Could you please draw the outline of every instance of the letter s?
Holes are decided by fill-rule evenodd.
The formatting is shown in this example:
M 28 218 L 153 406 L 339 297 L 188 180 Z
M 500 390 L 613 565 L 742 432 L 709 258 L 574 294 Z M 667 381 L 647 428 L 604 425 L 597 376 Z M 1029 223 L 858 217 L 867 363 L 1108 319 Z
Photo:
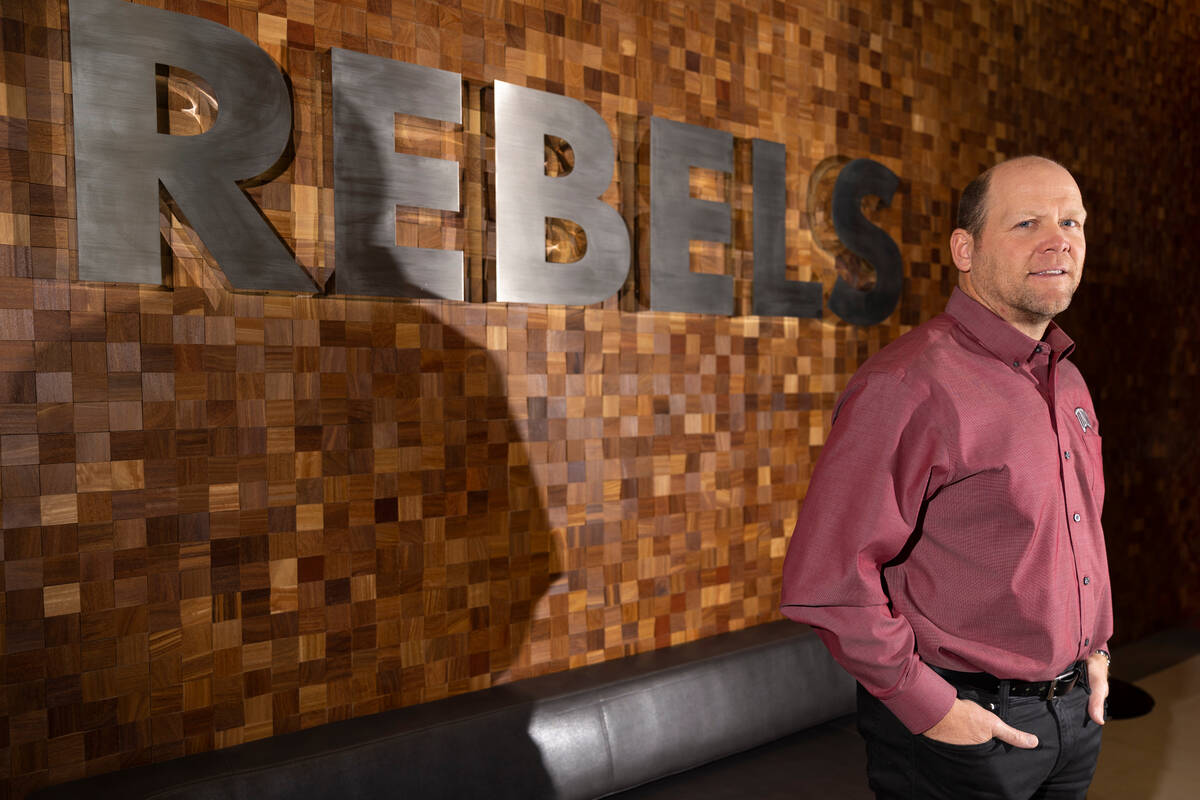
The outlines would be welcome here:
M 898 246 L 886 232 L 869 221 L 862 213 L 861 200 L 870 194 L 879 197 L 884 207 L 888 207 L 899 183 L 898 177 L 886 167 L 872 160 L 859 158 L 847 163 L 838 175 L 833 194 L 833 224 L 839 240 L 852 252 L 869 262 L 876 270 L 876 283 L 873 289 L 865 292 L 856 289 L 839 277 L 830 296 L 829 308 L 842 319 L 854 325 L 867 326 L 881 323 L 894 311 L 899 301 L 903 280 L 903 262 Z

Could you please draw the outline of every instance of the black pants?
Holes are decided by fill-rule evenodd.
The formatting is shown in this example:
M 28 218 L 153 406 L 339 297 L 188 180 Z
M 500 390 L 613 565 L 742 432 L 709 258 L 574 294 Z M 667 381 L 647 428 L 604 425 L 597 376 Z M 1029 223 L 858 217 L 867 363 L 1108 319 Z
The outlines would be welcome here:
M 1065 696 L 1046 701 L 1035 698 L 1004 698 L 967 688 L 958 688 L 958 696 L 992 710 L 1013 727 L 1035 734 L 1040 742 L 1034 750 L 1019 749 L 997 740 L 978 745 L 948 745 L 911 732 L 881 703 L 860 686 L 858 690 L 858 727 L 867 744 L 869 786 L 880 800 L 971 800 L 982 797 L 1003 800 L 1060 800 L 1085 798 L 1096 766 L 1101 740 L 1101 727 L 1087 716 L 1088 689 L 1081 685 Z

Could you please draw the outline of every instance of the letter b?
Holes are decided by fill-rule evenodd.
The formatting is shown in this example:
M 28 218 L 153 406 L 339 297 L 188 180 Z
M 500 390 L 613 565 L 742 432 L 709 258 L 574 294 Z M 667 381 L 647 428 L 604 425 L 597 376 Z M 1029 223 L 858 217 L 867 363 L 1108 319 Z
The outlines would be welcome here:
M 495 87 L 497 256 L 496 301 L 582 305 L 603 301 L 618 291 L 629 271 L 630 235 L 621 216 L 612 207 L 598 199 L 612 181 L 614 153 L 610 131 L 601 116 L 580 101 L 497 81 Z M 570 219 L 586 231 L 586 253 L 576 262 L 564 264 L 549 263 L 546 258 L 545 222 L 548 217 Z M 547 134 L 566 140 L 575 154 L 574 166 L 568 174 L 557 178 L 545 175 L 544 138 Z

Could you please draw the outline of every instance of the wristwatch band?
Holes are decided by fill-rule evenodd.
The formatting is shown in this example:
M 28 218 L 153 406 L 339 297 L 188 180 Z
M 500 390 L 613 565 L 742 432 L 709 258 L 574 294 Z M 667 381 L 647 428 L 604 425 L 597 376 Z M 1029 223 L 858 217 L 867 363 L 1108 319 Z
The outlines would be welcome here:
M 1098 649 L 1093 650 L 1093 653 L 1102 655 L 1106 658 L 1107 666 L 1111 667 L 1112 656 L 1110 652 L 1104 649 Z

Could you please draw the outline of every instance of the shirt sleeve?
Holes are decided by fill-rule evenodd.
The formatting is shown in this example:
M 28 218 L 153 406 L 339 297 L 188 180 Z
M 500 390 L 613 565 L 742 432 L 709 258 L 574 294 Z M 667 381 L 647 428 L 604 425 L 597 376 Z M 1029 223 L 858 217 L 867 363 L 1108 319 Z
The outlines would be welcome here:
M 1103 593 L 1100 603 L 1095 636 L 1093 640 L 1091 651 L 1102 649 L 1110 653 L 1109 641 L 1114 629 L 1114 623 L 1112 605 L 1112 597 L 1111 578 L 1106 576 L 1103 586 Z
M 1104 542 L 1101 538 L 1092 544 L 1099 558 L 1105 577 L 1100 586 L 1101 595 L 1098 602 L 1096 620 L 1091 632 L 1091 645 L 1086 649 L 1085 658 L 1098 649 L 1110 651 L 1109 641 L 1114 629 L 1114 620 L 1112 606 L 1112 588 Z M 1101 432 L 1101 422 L 1096 413 L 1094 400 L 1084 378 L 1075 366 L 1068 361 L 1063 363 L 1072 370 L 1074 378 L 1078 381 L 1087 400 L 1087 407 L 1091 409 L 1095 435 L 1099 436 Z M 1101 456 L 1097 461 L 1095 467 L 1098 473 L 1093 493 L 1097 507 L 1096 511 L 1097 519 L 1102 515 L 1104 496 L 1104 483 L 1103 460 Z
M 925 498 L 946 480 L 949 470 L 947 430 L 938 429 L 928 393 L 889 373 L 869 373 L 853 379 L 838 404 L 830 434 L 820 456 L 787 551 L 783 573 L 781 609 L 785 616 L 812 626 L 841 665 L 916 734 L 933 726 L 948 712 L 955 699 L 955 690 L 918 658 L 912 625 L 891 611 L 882 573 L 885 564 L 900 556 L 918 524 Z

